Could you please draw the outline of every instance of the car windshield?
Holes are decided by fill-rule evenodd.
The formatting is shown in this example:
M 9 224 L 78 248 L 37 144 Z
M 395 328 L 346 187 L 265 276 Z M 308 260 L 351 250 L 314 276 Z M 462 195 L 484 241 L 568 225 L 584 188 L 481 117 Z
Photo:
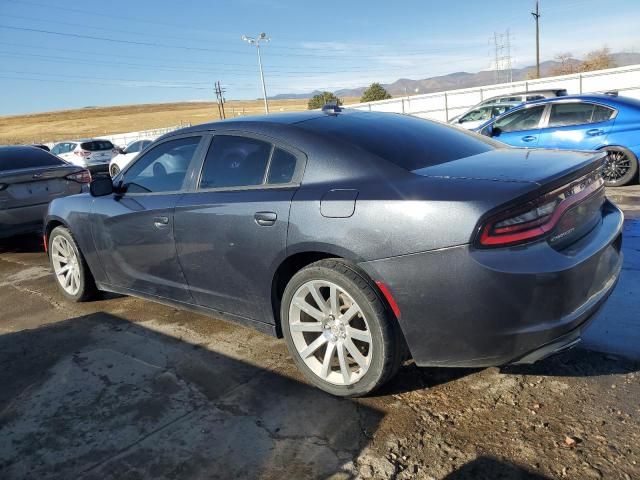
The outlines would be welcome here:
M 344 141 L 410 171 L 419 169 L 483 153 L 503 146 L 503 145 L 484 137 L 441 123 L 403 115 L 392 115 L 381 113 L 366 113 L 347 112 L 334 116 L 330 115 L 296 124 L 300 128 Z

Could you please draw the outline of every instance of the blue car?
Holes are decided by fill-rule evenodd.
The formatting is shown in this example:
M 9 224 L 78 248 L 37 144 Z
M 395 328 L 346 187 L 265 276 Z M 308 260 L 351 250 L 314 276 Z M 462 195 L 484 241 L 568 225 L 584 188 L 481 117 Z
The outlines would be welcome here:
M 640 100 L 608 94 L 592 94 L 560 97 L 530 102 L 514 108 L 476 128 L 475 131 L 515 147 L 581 150 L 604 150 L 608 153 L 602 173 L 607 186 L 620 186 L 628 184 L 636 178 L 638 173 L 638 159 L 640 155 Z

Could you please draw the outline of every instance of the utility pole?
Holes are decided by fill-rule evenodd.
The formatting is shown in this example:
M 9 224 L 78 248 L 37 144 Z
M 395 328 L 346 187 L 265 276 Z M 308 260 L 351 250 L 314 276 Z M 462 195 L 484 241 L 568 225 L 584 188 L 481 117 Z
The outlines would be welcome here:
M 225 119 L 226 117 L 224 106 L 225 100 L 223 95 L 225 90 L 221 86 L 218 80 L 214 85 L 218 106 L 220 119 Z
M 269 113 L 269 109 L 267 100 L 267 96 L 264 78 L 260 49 L 260 42 L 267 42 L 271 39 L 263 32 L 255 38 L 244 35 L 241 38 L 249 44 L 251 45 L 255 45 L 257 49 L 258 62 L 259 70 L 260 75 L 264 101 L 265 113 L 267 114 Z
M 539 12 L 539 2 L 540 1 L 536 0 L 536 8 L 535 12 L 531 12 L 531 13 L 535 20 L 536 24 L 536 72 L 537 78 L 540 78 L 540 59 L 539 36 L 539 19 L 541 15 Z

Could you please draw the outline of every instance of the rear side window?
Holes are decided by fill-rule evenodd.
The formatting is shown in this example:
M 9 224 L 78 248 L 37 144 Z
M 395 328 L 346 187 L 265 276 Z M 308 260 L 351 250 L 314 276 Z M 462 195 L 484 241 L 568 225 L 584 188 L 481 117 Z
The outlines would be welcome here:
M 218 188 L 252 186 L 263 184 L 265 174 L 273 146 L 269 143 L 258 139 L 239 136 L 221 135 L 216 135 L 208 151 L 203 168 L 200 181 L 200 188 Z
M 267 181 L 268 184 L 284 184 L 292 182 L 292 181 L 296 167 L 297 161 L 296 157 L 292 154 L 279 148 L 275 148 L 269 167 L 269 171 Z
M 81 148 L 84 150 L 91 151 L 110 150 L 114 148 L 113 144 L 109 141 L 103 140 L 98 140 L 94 141 L 85 142 L 81 143 Z
M 132 166 L 124 173 L 124 183 L 127 193 L 141 193 L 177 191 L 182 188 L 188 169 L 200 141 L 201 136 L 184 138 L 163 142 L 136 159 Z
M 46 167 L 53 167 L 67 165 L 67 163 L 46 151 L 35 147 L 8 147 L 4 148 L 0 148 L 0 171 L 5 171 Z
M 495 122 L 494 126 L 505 132 L 519 131 L 537 129 L 545 107 L 546 106 L 542 105 L 537 107 L 526 108 L 516 111 L 501 118 Z
M 501 147 L 500 143 L 467 132 L 459 128 L 410 116 L 396 114 L 347 112 L 334 116 L 327 116 L 295 124 L 299 128 L 321 134 L 326 137 L 344 141 L 407 170 L 411 171 L 479 154 Z
M 614 112 L 609 108 L 593 104 L 585 103 L 557 103 L 552 105 L 548 125 L 548 127 L 556 127 L 585 124 L 599 122 L 608 120 Z

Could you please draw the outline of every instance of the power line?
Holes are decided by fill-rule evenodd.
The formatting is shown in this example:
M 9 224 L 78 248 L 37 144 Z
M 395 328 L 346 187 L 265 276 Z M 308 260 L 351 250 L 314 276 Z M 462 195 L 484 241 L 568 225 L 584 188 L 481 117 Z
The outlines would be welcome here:
M 18 31 L 22 31 L 75 38 L 79 38 L 124 44 L 186 50 L 238 54 L 246 54 L 246 51 L 218 49 L 183 45 L 175 45 L 153 42 L 147 42 L 112 38 L 108 37 L 88 35 L 25 27 L 20 27 L 12 25 L 0 24 L 0 28 Z M 365 59 L 396 58 L 399 54 L 360 55 L 318 55 L 314 54 L 312 58 L 316 59 L 320 58 L 333 59 Z M 300 57 L 310 59 L 310 54 L 280 53 L 271 53 L 271 55 L 282 57 Z M 403 53 L 402 56 L 424 56 L 433 53 L 437 53 L 438 49 L 434 51 L 424 52 Z

